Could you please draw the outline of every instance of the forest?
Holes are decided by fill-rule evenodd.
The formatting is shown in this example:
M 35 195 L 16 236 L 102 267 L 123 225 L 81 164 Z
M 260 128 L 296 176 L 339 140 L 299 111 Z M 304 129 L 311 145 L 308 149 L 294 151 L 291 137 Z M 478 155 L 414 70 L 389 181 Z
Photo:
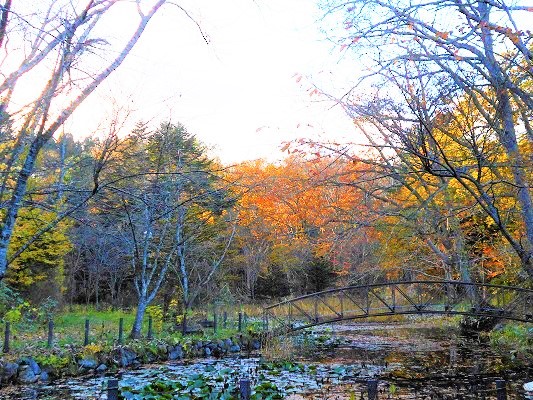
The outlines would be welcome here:
M 333 287 L 392 280 L 441 279 L 500 284 L 519 284 L 529 273 L 509 239 L 523 242 L 525 229 L 511 181 L 510 172 L 496 141 L 480 136 L 487 160 L 495 156 L 493 164 L 475 171 L 480 190 L 490 192 L 490 204 L 502 218 L 497 224 L 477 201 L 471 186 L 462 186 L 460 180 L 425 171 L 414 154 L 400 150 L 401 163 L 382 163 L 371 157 L 367 159 L 336 149 L 331 152 L 323 144 L 301 141 L 286 144 L 289 154 L 282 163 L 272 164 L 259 160 L 226 166 L 209 157 L 206 147 L 182 125 L 166 122 L 152 129 L 141 123 L 129 135 L 104 141 L 89 139 L 79 143 L 67 134 L 49 142 L 44 148 L 28 183 L 27 202 L 21 207 L 8 254 L 9 266 L 3 283 L 4 289 L 34 304 L 51 301 L 58 305 L 93 305 L 98 308 L 136 308 L 158 303 L 166 312 L 172 307 L 187 308 L 222 300 L 230 303 L 271 302 L 280 298 L 316 292 Z M 455 169 L 475 160 L 466 142 L 455 136 L 454 119 L 461 116 L 451 114 L 438 133 L 439 144 L 457 160 L 451 164 Z M 9 152 L 14 141 L 4 143 L 4 149 Z
M 103 350 L 124 352 L 121 317 L 119 343 L 105 332 L 106 319 L 126 314 L 129 345 L 153 339 L 152 323 L 169 328 L 158 351 L 171 355 L 178 345 L 195 356 L 238 349 L 259 350 L 268 328 L 264 306 L 288 303 L 288 330 L 302 328 L 293 322 L 295 306 L 313 327 L 331 321 L 319 318 L 326 308 L 344 322 L 346 299 L 362 310 L 359 295 L 340 288 L 365 287 L 367 318 L 370 314 L 369 292 L 392 319 L 370 319 L 365 343 L 372 343 L 374 322 L 399 323 L 398 331 L 418 328 L 419 320 L 397 315 L 397 307 L 415 307 L 405 314 L 422 313 L 437 295 L 446 302 L 430 333 L 440 332 L 439 343 L 449 339 L 448 331 L 467 325 L 494 329 L 485 339 L 505 349 L 505 355 L 483 355 L 506 366 L 487 373 L 488 378 L 507 369 L 509 356 L 522 383 L 531 378 L 531 368 L 523 366 L 533 347 L 531 326 L 533 293 L 533 37 L 527 23 L 533 9 L 522 3 L 447 0 L 440 3 L 366 0 L 319 2 L 321 32 L 357 71 L 349 89 L 342 90 L 296 73 L 293 79 L 310 99 L 341 111 L 352 127 L 352 140 L 341 141 L 332 136 L 288 138 L 278 145 L 284 159 L 272 162 L 268 157 L 227 163 L 177 114 L 168 118 L 147 114 L 129 126 L 125 121 L 129 105 L 110 100 L 97 132 L 84 137 L 69 123 L 107 80 L 116 75 L 157 18 L 171 8 L 192 25 L 203 46 L 212 46 L 203 24 L 187 7 L 165 0 L 123 2 L 116 0 L 74 2 L 51 0 L 30 6 L 3 1 L 0 10 L 0 318 L 5 335 L 4 353 L 8 353 L 10 333 L 21 341 L 42 340 L 32 351 L 43 349 L 46 328 L 50 353 L 41 363 L 58 363 L 62 356 L 81 371 L 109 365 Z M 67 358 L 64 345 L 78 347 L 64 335 L 53 345 L 53 321 L 91 315 L 102 315 L 101 344 L 89 343 L 89 319 L 85 325 L 85 344 Z M 199 350 L 185 340 L 187 317 L 197 325 L 200 318 L 213 318 L 215 339 L 202 332 Z M 217 336 L 217 309 L 239 310 L 238 331 L 226 331 L 227 337 Z M 419 287 L 400 287 L 407 282 L 458 282 L 454 290 L 432 291 L 424 304 Z M 393 397 L 400 382 L 384 358 L 372 374 L 388 379 L 386 388 Z M 128 32 L 108 34 L 117 12 L 128 13 Z M 341 346 L 353 332 L 330 342 L 330 331 L 319 331 L 315 345 Z M 456 343 L 446 342 L 444 356 L 453 367 L 457 356 Z M 248 322 L 250 339 L 243 339 L 243 309 L 257 310 Z M 313 368 L 272 364 L 267 368 L 302 373 Z M 33 368 L 31 362 L 17 359 L 16 375 Z M 186 390 L 178 382 L 161 384 L 170 391 Z M 8 376 L 1 358 L 0 382 L 16 379 Z M 289 299 L 309 295 L 304 306 Z M 292 357 L 305 353 L 292 342 Z M 332 301 L 319 292 L 342 293 Z M 95 109 L 89 111 L 89 119 L 100 118 Z M 460 333 L 457 346 L 467 348 Z M 358 359 L 362 371 L 367 363 Z M 149 335 L 144 334 L 149 317 Z
M 491 43 L 479 42 L 484 54 L 470 48 L 465 38 L 453 43 L 450 34 L 422 20 L 394 26 L 376 24 L 365 40 L 374 37 L 388 47 L 391 63 L 379 58 L 373 61 L 381 81 L 369 98 L 355 92 L 338 100 L 367 144 L 299 139 L 284 143 L 285 160 L 275 163 L 259 160 L 225 165 L 180 121 L 138 122 L 131 132 L 123 132 L 119 110 L 107 122 L 107 134 L 82 139 L 59 128 L 75 109 L 125 59 L 140 34 L 165 1 L 160 1 L 141 15 L 139 26 L 118 56 L 93 79 L 71 70 L 71 64 L 84 62 L 83 44 L 64 47 L 61 40 L 69 41 L 92 34 L 91 18 L 105 15 L 114 2 L 103 5 L 89 3 L 81 14 L 73 14 L 72 28 L 43 48 L 43 31 L 60 28 L 53 18 L 45 19 L 33 38 L 34 50 L 3 82 L 1 158 L 2 162 L 2 227 L 0 245 L 4 314 L 18 302 L 51 302 L 60 307 L 77 304 L 138 309 L 139 324 L 148 304 L 159 304 L 167 312 L 171 304 L 183 310 L 220 298 L 233 303 L 262 302 L 324 290 L 329 287 L 405 279 L 443 279 L 470 282 L 518 284 L 533 277 L 533 207 L 531 187 L 531 53 L 526 44 L 530 35 L 489 25 L 481 30 L 510 42 L 513 63 Z M 33 103 L 18 110 L 12 101 L 12 88 L 57 51 L 63 56 L 49 72 L 51 77 Z M 347 11 L 340 41 L 343 52 L 357 45 L 366 24 Z M 54 105 L 77 86 L 81 89 L 77 96 L 53 123 Z M 5 2 L 0 45 L 8 33 L 11 2 Z M 414 51 L 425 39 L 433 47 L 414 64 Z M 399 35 L 414 36 L 407 50 L 393 39 Z M 380 96 L 381 87 L 398 94 L 397 100 Z M 9 23 L 20 27 L 25 21 L 15 12 Z M 476 71 L 486 78 L 487 86 L 472 78 Z M 314 87 L 310 96 L 330 96 Z M 457 68 L 467 62 L 472 73 Z M 58 15 L 67 11 L 55 3 Z M 450 46 L 457 47 L 449 57 Z

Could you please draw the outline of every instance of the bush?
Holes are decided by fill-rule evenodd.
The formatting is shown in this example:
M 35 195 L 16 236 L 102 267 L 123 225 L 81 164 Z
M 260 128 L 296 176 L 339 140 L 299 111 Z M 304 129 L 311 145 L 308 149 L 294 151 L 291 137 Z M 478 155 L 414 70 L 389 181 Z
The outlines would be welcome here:
M 8 286 L 2 281 L 0 284 L 0 317 L 5 318 L 6 313 L 11 310 L 15 309 L 24 302 L 24 301 L 18 292 Z
M 155 305 L 151 306 L 146 307 L 146 314 L 150 317 L 152 317 L 153 325 L 154 329 L 157 331 L 161 332 L 163 327 L 163 311 L 161 306 L 159 305 Z
M 533 328 L 527 327 L 526 325 L 516 324 L 507 324 L 501 329 L 492 331 L 489 335 L 491 343 L 493 347 L 510 349 L 514 352 L 526 353 L 533 354 Z

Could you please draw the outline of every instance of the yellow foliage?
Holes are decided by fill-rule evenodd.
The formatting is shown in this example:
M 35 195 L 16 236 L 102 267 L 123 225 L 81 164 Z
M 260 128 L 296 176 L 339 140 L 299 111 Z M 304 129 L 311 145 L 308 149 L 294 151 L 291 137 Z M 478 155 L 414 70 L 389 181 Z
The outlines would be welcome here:
M 6 279 L 11 285 L 21 288 L 26 288 L 36 282 L 44 280 L 50 276 L 56 276 L 60 287 L 62 283 L 62 273 L 64 265 L 63 257 L 71 250 L 71 244 L 67 236 L 68 222 L 62 220 L 55 227 L 43 234 L 11 263 Z M 24 208 L 20 210 L 7 256 L 11 256 L 44 227 L 53 222 L 56 217 L 55 213 L 32 208 Z

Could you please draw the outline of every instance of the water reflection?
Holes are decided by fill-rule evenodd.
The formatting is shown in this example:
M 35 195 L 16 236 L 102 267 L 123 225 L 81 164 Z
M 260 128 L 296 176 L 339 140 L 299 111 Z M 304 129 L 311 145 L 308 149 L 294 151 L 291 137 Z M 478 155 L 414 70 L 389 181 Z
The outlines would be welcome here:
M 522 383 L 533 380 L 533 366 L 518 367 L 496 354 L 484 341 L 462 337 L 451 329 L 428 327 L 424 324 L 368 324 L 355 323 L 321 328 L 317 335 L 331 337 L 325 343 L 337 343 L 337 347 L 323 346 L 318 348 L 301 345 L 307 340 L 295 339 L 301 346 L 296 349 L 297 358 L 302 362 L 317 367 L 293 372 L 284 371 L 278 379 L 278 383 L 295 388 L 290 390 L 292 399 L 358 399 L 367 392 L 366 381 L 371 377 L 379 377 L 380 399 L 496 399 L 495 382 L 498 378 L 506 379 L 509 399 L 523 398 Z M 229 358 L 221 360 L 207 360 L 186 364 L 166 364 L 153 366 L 136 371 L 126 371 L 121 379 L 121 385 L 143 385 L 159 376 L 178 380 L 202 370 L 208 364 L 218 368 L 233 368 L 242 376 L 257 376 L 258 358 L 241 359 Z M 107 378 L 94 378 L 70 379 L 55 383 L 51 386 L 39 386 L 0 391 L 0 399 L 106 399 L 102 389 Z
M 345 364 L 370 364 L 387 366 L 387 370 L 380 375 L 381 388 L 385 398 L 470 399 L 483 399 L 496 398 L 495 380 L 502 378 L 507 381 L 508 398 L 524 398 L 522 383 L 533 380 L 533 364 L 518 366 L 512 363 L 512 357 L 503 358 L 490 348 L 489 344 L 478 338 L 469 338 L 461 336 L 453 330 L 442 328 L 427 327 L 423 324 L 382 325 L 376 324 L 360 324 L 356 325 L 340 325 L 331 330 L 332 336 L 342 338 L 342 345 L 334 349 L 327 349 L 321 354 L 307 355 L 303 359 L 323 362 L 341 362 Z M 348 392 L 346 388 L 339 388 L 339 392 Z

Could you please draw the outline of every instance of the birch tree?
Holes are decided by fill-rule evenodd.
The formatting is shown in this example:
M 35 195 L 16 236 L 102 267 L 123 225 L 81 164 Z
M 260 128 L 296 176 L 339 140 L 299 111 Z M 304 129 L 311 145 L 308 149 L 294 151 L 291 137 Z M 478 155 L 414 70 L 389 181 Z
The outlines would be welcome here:
M 138 18 L 130 22 L 131 34 L 122 44 L 109 51 L 108 41 L 99 34 L 103 18 L 123 2 L 116 0 L 88 0 L 83 3 L 57 0 L 35 3 L 30 7 L 20 2 L 14 4 L 7 0 L 0 9 L 0 45 L 2 52 L 0 87 L 0 121 L 4 162 L 0 192 L 2 207 L 2 220 L 0 228 L 0 280 L 4 277 L 10 262 L 8 251 L 19 211 L 23 205 L 29 180 L 44 146 L 50 141 L 64 123 L 98 86 L 115 70 L 121 65 L 140 38 L 149 22 L 165 3 L 165 0 L 155 0 L 148 5 L 140 0 L 131 3 L 131 7 L 137 11 Z M 90 194 L 98 192 L 99 169 L 95 168 L 93 179 L 94 187 Z M 31 90 L 26 89 L 31 81 Z
M 132 338 L 139 338 L 146 308 L 156 297 L 170 271 L 176 271 L 179 276 L 185 303 L 189 304 L 198 294 L 196 270 L 189 265 L 191 254 L 198 259 L 206 259 L 209 253 L 206 247 L 199 249 L 192 241 L 206 232 L 201 229 L 203 223 L 208 223 L 212 215 L 219 215 L 232 204 L 226 199 L 228 190 L 224 185 L 212 161 L 206 157 L 205 150 L 183 125 L 165 123 L 152 133 L 143 125 L 139 125 L 128 146 L 130 156 L 117 166 L 117 183 L 109 186 L 108 207 L 122 216 L 119 230 L 129 244 L 129 255 L 137 298 L 136 316 L 131 333 Z M 211 279 L 220 265 L 220 261 L 213 265 L 207 281 Z

